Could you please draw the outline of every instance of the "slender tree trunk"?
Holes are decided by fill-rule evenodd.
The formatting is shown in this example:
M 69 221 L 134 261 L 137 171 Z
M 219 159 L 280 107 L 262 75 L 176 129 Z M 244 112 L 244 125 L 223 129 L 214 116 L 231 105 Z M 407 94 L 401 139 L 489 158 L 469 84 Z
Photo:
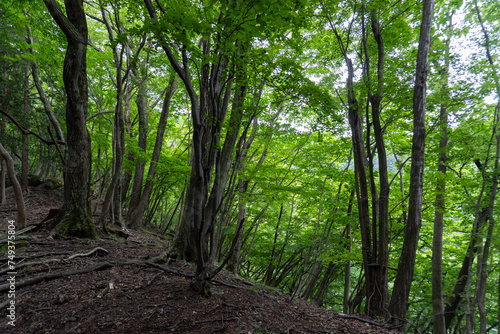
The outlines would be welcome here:
M 367 162 L 365 148 L 363 132 L 363 121 L 359 104 L 354 89 L 354 70 L 352 61 L 349 57 L 348 46 L 344 44 L 343 38 L 339 33 L 329 16 L 330 26 L 335 35 L 342 54 L 344 58 L 347 71 L 347 81 L 346 83 L 347 95 L 348 120 L 350 125 L 354 159 L 356 194 L 358 206 L 358 217 L 362 242 L 362 249 L 363 263 L 366 274 L 365 276 L 366 296 L 365 313 L 370 316 L 377 317 L 383 315 L 384 310 L 380 308 L 379 298 L 371 298 L 376 295 L 380 296 L 381 290 L 376 286 L 377 278 L 377 273 L 371 264 L 374 263 L 374 256 L 373 252 L 376 247 L 371 241 L 376 239 L 376 235 L 372 235 L 374 226 L 370 219 L 369 189 L 367 179 L 366 166 Z M 372 198 L 376 198 L 373 185 L 372 186 Z M 363 17 L 363 30 L 364 28 L 364 15 Z M 371 206 L 376 210 L 376 206 Z
M 279 227 L 281 222 L 283 211 L 283 202 L 281 205 L 279 214 L 277 222 L 275 229 L 275 232 L 273 246 L 271 251 L 269 264 L 268 264 L 264 280 L 265 284 L 268 285 L 270 284 L 274 276 L 275 266 L 275 261 L 276 249 L 279 232 Z
M 138 134 L 138 141 L 139 151 L 145 154 L 147 146 L 148 124 L 148 110 L 147 87 L 147 73 L 142 76 L 135 103 L 138 111 L 138 121 L 139 125 Z M 135 170 L 129 207 L 129 211 L 133 211 L 137 206 L 142 195 L 142 191 L 146 161 L 142 157 L 138 157 L 136 160 Z
M 474 261 L 474 256 L 476 249 L 476 242 L 475 238 L 471 238 L 468 248 L 467 252 L 464 258 L 461 269 L 457 278 L 453 291 L 448 298 L 446 304 L 444 312 L 445 316 L 445 321 L 446 329 L 450 331 L 452 322 L 457 312 L 459 306 L 463 299 L 463 293 L 467 284 L 468 276 L 468 269 L 472 264 L 470 263 Z M 480 214 L 478 221 L 479 226 L 480 225 L 484 224 L 485 216 L 486 212 L 484 209 Z M 471 235 L 476 235 L 478 227 L 475 223 Z
M 434 9 L 434 0 L 424 0 L 422 20 L 417 58 L 416 75 L 413 99 L 413 120 L 414 124 L 412 150 L 412 160 L 410 176 L 410 191 L 408 221 L 406 225 L 402 250 L 389 308 L 394 324 L 400 326 L 404 330 L 409 297 L 413 276 L 420 229 L 421 225 L 423 185 L 424 159 L 426 126 L 425 122 L 427 77 L 428 71 L 428 59 L 431 37 L 431 32 Z
M 313 298 L 313 302 L 319 306 L 323 306 L 324 298 L 329 289 L 329 286 L 332 280 L 332 276 L 334 272 L 335 267 L 334 263 L 330 261 L 322 279 L 315 294 Z
M 97 238 L 97 234 L 93 223 L 90 202 L 91 152 L 91 143 L 89 133 L 86 126 L 86 121 L 88 101 L 88 90 L 86 66 L 86 55 L 88 36 L 88 31 L 84 9 L 83 0 L 65 0 L 67 18 L 62 12 L 55 0 L 44 0 L 45 5 L 56 22 L 67 37 L 68 45 L 64 62 L 63 79 L 67 96 L 66 112 L 67 142 L 68 149 L 64 171 L 64 201 L 55 231 L 57 233 L 63 235 L 90 238 Z
M 231 272 L 236 273 L 238 272 L 239 262 L 240 257 L 243 234 L 244 228 L 244 223 L 246 219 L 246 211 L 247 199 L 245 198 L 248 185 L 248 181 L 240 179 L 238 182 L 238 194 L 239 198 L 238 205 L 237 224 L 235 232 L 236 243 L 232 253 L 226 269 Z
M 19 229 L 26 228 L 26 213 L 24 200 L 21 186 L 16 177 L 13 160 L 9 153 L 6 150 L 0 142 L 0 154 L 4 161 L 6 162 L 8 175 L 13 187 L 16 200 L 17 210 L 17 217 L 16 224 Z
M 6 178 L 7 168 L 5 159 L 2 157 L 0 158 L 1 162 L 0 185 L 0 205 L 5 204 L 6 200 Z M 0 142 L 6 142 L 6 116 L 2 114 L 1 122 L 0 135 Z M 7 111 L 8 107 L 6 103 L 3 106 L 3 111 Z M 8 92 L 8 88 L 4 88 L 5 96 Z M 3 74 L 5 80 L 6 80 L 7 74 L 5 71 Z
M 55 131 L 57 140 L 64 142 L 64 137 L 62 129 L 60 124 L 51 107 L 51 105 L 45 94 L 44 90 L 41 84 L 38 74 L 38 70 L 37 63 L 33 61 L 31 64 L 31 72 L 34 83 L 39 95 L 41 101 L 42 101 L 44 108 L 49 120 Z M 31 34 L 31 29 L 28 28 L 28 44 L 33 44 L 33 40 Z M 33 49 L 31 47 L 29 52 L 33 53 Z
M 6 167 L 7 169 L 5 158 L 4 160 L 2 156 L 1 162 L 1 166 L 0 183 L 0 205 L 2 205 L 6 203 L 6 174 L 7 172 Z M 1 141 L 4 141 L 3 137 Z
M 487 269 L 488 265 L 488 260 L 495 221 L 493 214 L 498 185 L 499 162 L 500 156 L 500 134 L 498 134 L 498 126 L 500 123 L 500 102 L 496 108 L 494 117 L 496 125 L 493 130 L 496 138 L 496 150 L 494 167 L 491 179 L 491 186 L 488 204 L 485 215 L 489 223 L 488 230 L 485 243 L 482 246 L 482 237 L 478 236 L 478 245 L 477 249 L 478 259 L 476 276 L 477 274 L 474 302 L 472 306 L 469 310 L 471 314 L 466 314 L 466 330 L 471 333 L 474 331 L 475 315 L 475 308 L 478 307 L 480 315 L 480 334 L 486 334 L 487 323 L 485 302 L 486 296 L 486 285 L 488 273 Z M 471 279 L 468 280 L 468 290 L 471 284 Z M 480 229 L 478 234 L 483 230 Z
M 347 314 L 351 314 L 350 303 L 350 291 L 351 269 L 351 262 L 352 261 L 348 260 L 345 265 L 344 280 L 343 306 L 343 313 Z M 345 231 L 347 241 L 346 242 L 346 249 L 350 255 L 352 251 L 351 223 L 347 223 Z M 347 217 L 351 218 L 353 209 L 354 190 L 352 190 L 350 195 L 347 213 Z
M 170 79 L 164 99 L 159 121 L 155 142 L 147 177 L 141 197 L 135 209 L 129 211 L 130 228 L 137 228 L 142 225 L 142 221 L 150 199 L 153 188 L 156 171 L 156 166 L 159 160 L 163 144 L 163 140 L 168 120 L 171 100 L 179 84 L 179 79 L 177 76 L 173 75 Z
M 480 317 L 480 333 L 485 334 L 487 331 L 487 317 L 485 304 L 487 276 L 488 274 L 487 267 L 487 263 L 495 221 L 493 214 L 493 210 L 498 184 L 499 163 L 500 155 L 500 137 L 498 125 L 500 124 L 500 82 L 497 70 L 493 61 L 491 53 L 491 43 L 489 34 L 484 24 L 477 1 L 475 0 L 474 3 L 477 15 L 484 37 L 484 46 L 488 62 L 493 74 L 493 78 L 497 95 L 499 100 L 496 106 L 494 119 L 495 125 L 494 132 L 496 139 L 496 149 L 495 164 L 493 172 L 491 190 L 487 212 L 487 216 L 489 223 L 488 232 L 482 253 L 478 259 L 477 282 L 475 294 L 475 301 L 479 309 Z M 500 326 L 500 309 L 499 311 L 499 328 Z M 499 293 L 500 291 L 500 282 L 499 284 Z M 500 301 L 500 292 L 499 299 Z
M 447 106 L 441 104 L 440 117 L 440 124 L 442 136 L 440 142 L 440 155 L 438 165 L 438 172 L 439 172 L 436 190 L 434 226 L 432 254 L 432 282 L 433 316 L 434 321 L 433 326 L 433 333 L 438 334 L 445 334 L 446 332 L 444 313 L 443 288 L 442 268 L 443 230 L 444 223 L 446 174 L 446 164 L 448 159 L 447 154 L 447 131 L 448 115 Z
M 121 72 L 122 68 L 121 64 L 123 59 L 123 51 L 120 59 L 116 64 L 116 74 L 117 94 L 113 127 L 113 158 L 112 179 L 109 187 L 107 191 L 103 205 L 99 222 L 103 229 L 106 230 L 106 221 L 111 205 L 113 208 L 114 216 L 112 220 L 124 229 L 126 228 L 122 215 L 121 204 L 121 175 L 124 157 L 124 131 L 123 106 L 123 84 Z
M 321 262 L 315 261 L 310 269 L 310 273 L 306 284 L 300 296 L 301 298 L 306 300 L 309 299 L 313 292 L 313 289 L 319 279 L 323 266 Z
M 134 89 L 134 85 L 130 84 L 127 84 L 125 89 L 124 100 L 124 130 L 125 128 L 124 135 L 128 135 L 132 139 L 134 136 L 132 132 L 131 115 L 131 100 L 132 90 Z M 132 177 L 132 173 L 131 168 L 124 168 L 121 183 L 121 203 L 125 202 L 129 188 Z M 125 146 L 124 151 L 124 155 L 127 155 L 126 159 L 130 161 L 134 161 L 134 157 L 127 146 Z
M 441 89 L 441 94 L 443 101 L 440 108 L 439 125 L 441 136 L 439 147 L 438 174 L 436 189 L 434 222 L 432 256 L 432 289 L 433 311 L 433 334 L 446 334 L 446 329 L 444 311 L 443 280 L 442 260 L 443 254 L 443 237 L 445 204 L 446 176 L 448 156 L 447 152 L 448 138 L 448 109 L 447 102 L 448 98 L 447 94 L 449 70 L 449 48 L 451 31 L 449 32 L 445 47 L 445 64 L 441 71 L 443 83 Z M 448 30 L 452 28 L 452 16 L 448 14 L 449 20 Z
M 239 265 L 246 255 L 240 258 L 241 248 L 244 242 L 243 237 L 244 227 L 235 229 L 240 232 L 235 236 L 237 239 L 227 267 L 229 271 L 237 272 Z M 239 179 L 238 183 L 239 187 L 238 186 L 241 206 L 239 206 L 238 219 L 243 224 L 246 217 L 246 202 L 245 195 L 249 184 L 249 180 Z M 258 123 L 256 119 L 254 119 L 252 133 L 249 139 L 242 144 L 242 151 L 240 159 L 238 169 L 243 170 L 244 166 L 243 162 L 252 143 L 255 138 Z M 270 120 L 269 127 L 272 129 L 278 116 L 282 112 L 284 104 L 284 98 L 280 104 L 275 114 Z M 268 139 L 267 143 L 259 160 L 256 166 L 261 166 L 266 158 L 269 142 L 272 137 L 272 132 Z M 258 106 L 265 82 L 262 82 L 260 87 L 257 101 L 254 105 L 254 108 Z M 263 214 L 265 210 L 260 213 Z
M 372 304 L 376 309 L 379 317 L 386 316 L 385 311 L 387 304 L 389 295 L 387 277 L 388 273 L 389 253 L 388 245 L 389 245 L 388 233 L 389 223 L 389 185 L 387 161 L 383 132 L 380 120 L 381 106 L 384 90 L 384 76 L 385 56 L 384 45 L 381 33 L 380 23 L 375 10 L 371 14 L 371 26 L 374 37 L 377 43 L 378 56 L 377 63 L 377 88 L 371 93 L 369 98 L 372 109 L 372 118 L 374 129 L 379 167 L 379 175 L 380 193 L 378 199 L 377 214 L 378 232 L 374 225 L 373 240 L 373 258 L 375 266 L 371 268 L 375 280 L 376 292 L 372 297 Z M 375 225 L 375 221 L 371 223 Z M 369 70 L 367 72 L 369 76 Z
M 20 184 L 23 192 L 27 192 L 28 190 L 29 158 L 28 154 L 29 143 L 28 134 L 23 132 L 22 137 L 22 148 L 21 171 L 21 177 Z M 30 64 L 27 62 L 25 70 L 24 87 L 23 91 L 24 99 L 23 108 L 23 112 L 24 124 L 25 128 L 29 128 L 28 124 L 30 108 L 29 89 L 30 79 Z

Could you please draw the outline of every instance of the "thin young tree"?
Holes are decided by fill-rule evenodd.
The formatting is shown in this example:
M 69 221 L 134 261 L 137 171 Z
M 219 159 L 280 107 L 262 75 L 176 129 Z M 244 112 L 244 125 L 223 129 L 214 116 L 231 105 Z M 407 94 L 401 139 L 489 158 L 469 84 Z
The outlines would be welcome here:
M 442 102 L 440 108 L 439 121 L 440 137 L 439 147 L 438 172 L 436 190 L 433 235 L 432 260 L 432 289 L 433 311 L 433 334 L 446 334 L 444 311 L 443 282 L 443 242 L 444 214 L 446 209 L 445 200 L 447 164 L 448 158 L 448 117 L 449 111 L 448 98 L 447 93 L 450 62 L 450 46 L 452 23 L 452 14 L 447 13 L 449 25 L 447 26 L 448 34 L 444 46 L 444 63 L 440 71 L 442 83 L 441 88 L 441 94 Z
M 421 24 L 417 58 L 415 83 L 413 95 L 413 135 L 410 178 L 410 191 L 408 217 L 408 221 L 405 228 L 403 246 L 389 306 L 393 324 L 404 328 L 409 296 L 412 283 L 422 216 L 423 176 L 424 171 L 426 126 L 425 122 L 426 114 L 426 95 L 428 68 L 428 62 L 431 38 L 431 32 L 434 10 L 434 0 L 424 0 L 423 5 L 422 24 Z

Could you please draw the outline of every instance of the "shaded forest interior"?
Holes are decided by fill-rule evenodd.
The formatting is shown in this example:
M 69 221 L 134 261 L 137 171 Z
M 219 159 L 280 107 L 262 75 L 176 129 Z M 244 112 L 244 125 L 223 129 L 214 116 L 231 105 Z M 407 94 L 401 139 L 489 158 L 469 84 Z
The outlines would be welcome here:
M 5 294 L 2 313 L 17 300 L 16 319 L 23 332 L 66 332 L 293 333 L 498 333 L 500 320 L 500 237 L 496 223 L 500 144 L 500 3 L 494 0 L 436 1 L 236 0 L 222 1 L 104 0 L 7 0 L 0 3 L 0 161 L 1 273 L 16 272 L 16 295 L 8 296 L 9 284 L 0 287 Z M 16 332 L 6 317 L 6 330 Z M 139 312 L 126 303 L 144 306 Z

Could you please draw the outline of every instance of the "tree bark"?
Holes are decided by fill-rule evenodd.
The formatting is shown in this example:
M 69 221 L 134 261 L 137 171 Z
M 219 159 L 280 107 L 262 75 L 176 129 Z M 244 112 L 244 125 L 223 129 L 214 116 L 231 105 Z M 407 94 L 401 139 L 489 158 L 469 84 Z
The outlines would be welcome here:
M 371 89 L 371 76 L 369 66 L 366 70 L 369 82 L 369 99 L 372 111 L 372 120 L 374 128 L 375 142 L 379 166 L 379 182 L 380 186 L 379 195 L 376 203 L 376 220 L 374 219 L 372 223 L 373 227 L 373 248 L 372 263 L 370 263 L 370 276 L 374 278 L 375 292 L 371 297 L 370 305 L 380 318 L 386 315 L 385 309 L 387 305 L 389 292 L 387 279 L 389 258 L 388 239 L 389 215 L 389 187 L 387 157 L 383 135 L 383 131 L 380 120 L 381 106 L 384 90 L 385 49 L 381 33 L 380 23 L 377 17 L 377 13 L 374 9 L 371 13 L 371 27 L 377 46 L 378 55 L 377 60 L 377 88 Z M 366 55 L 367 61 L 367 67 L 369 63 L 368 55 Z M 365 53 L 368 54 L 365 47 Z
M 313 301 L 316 305 L 321 306 L 323 305 L 324 299 L 325 296 L 329 289 L 329 286 L 332 280 L 332 277 L 335 267 L 334 263 L 330 261 L 321 281 L 317 290 L 314 296 L 313 297 Z M 345 311 L 343 312 L 347 314 Z
M 426 94 L 428 67 L 428 60 L 431 38 L 431 32 L 434 9 L 434 0 L 423 0 L 423 11 L 417 58 L 415 86 L 413 96 L 413 121 L 414 125 L 412 149 L 412 161 L 410 175 L 410 190 L 408 220 L 405 230 L 403 245 L 396 277 L 389 307 L 393 324 L 404 328 L 409 297 L 413 276 L 420 229 L 421 225 L 424 161 L 426 126 L 425 122 L 426 108 Z
M 22 132 L 22 144 L 21 173 L 21 177 L 20 184 L 23 192 L 27 192 L 28 190 L 29 158 L 28 154 L 29 144 L 28 133 Z M 30 72 L 30 68 L 29 63 L 26 64 L 24 81 L 23 96 L 24 99 L 23 104 L 23 110 L 24 126 L 27 130 L 29 128 L 28 124 L 30 108 L 29 85 Z
M 0 154 L 4 161 L 7 166 L 7 172 L 10 180 L 12 184 L 16 200 L 17 210 L 17 219 L 16 224 L 19 229 L 26 228 L 26 213 L 23 195 L 22 189 L 16 177 L 13 160 L 9 153 L 6 150 L 0 142 Z
M 55 232 L 62 235 L 89 238 L 98 238 L 92 218 L 90 202 L 91 150 L 90 136 L 86 126 L 86 120 L 88 104 L 88 90 L 86 66 L 86 56 L 88 32 L 84 9 L 83 0 L 65 0 L 66 16 L 62 12 L 55 0 L 43 0 L 53 18 L 65 34 L 68 42 L 63 71 L 63 79 L 67 96 L 66 112 L 67 142 L 68 146 L 66 162 L 64 169 L 64 201 L 58 220 Z
M 490 197 L 487 212 L 487 217 L 489 224 L 486 240 L 481 253 L 478 253 L 477 276 L 475 295 L 475 303 L 479 309 L 480 317 L 480 334 L 487 334 L 487 313 L 485 304 L 486 294 L 486 286 L 488 273 L 487 269 L 488 259 L 491 243 L 495 222 L 493 211 L 498 184 L 499 163 L 500 155 L 500 134 L 498 133 L 500 121 L 500 100 L 499 100 L 496 106 L 494 119 L 495 125 L 493 132 L 496 138 L 496 150 L 495 161 L 491 183 Z M 484 45 L 488 62 L 493 73 L 493 77 L 497 96 L 500 99 L 500 81 L 498 75 L 491 53 L 491 43 L 489 34 L 484 25 L 480 10 L 476 0 L 474 2 L 477 15 L 485 41 Z
M 444 312 L 442 266 L 443 235 L 445 203 L 446 175 L 446 164 L 448 159 L 447 154 L 447 131 L 448 115 L 447 106 L 441 104 L 440 115 L 441 138 L 440 143 L 440 155 L 438 165 L 438 172 L 439 172 L 436 189 L 435 208 L 432 255 L 432 289 L 433 311 L 433 334 L 446 334 Z
M 147 146 L 148 124 L 148 110 L 147 87 L 147 73 L 140 78 L 141 82 L 139 86 L 135 102 L 138 110 L 138 141 L 139 151 L 145 154 Z M 134 211 L 140 201 L 142 193 L 145 168 L 146 162 L 143 157 L 139 157 L 134 160 L 136 160 L 135 169 L 129 207 L 129 211 Z
M 447 94 L 449 70 L 449 53 L 450 35 L 449 33 L 445 45 L 445 55 L 444 53 L 445 62 L 444 66 L 441 70 L 442 79 L 441 94 L 443 101 L 440 107 L 439 121 L 439 125 L 441 136 L 439 147 L 438 173 L 436 189 L 432 255 L 432 289 L 433 311 L 433 334 L 446 334 L 446 329 L 444 311 L 443 282 L 443 272 L 442 267 L 443 245 L 444 213 L 446 209 L 445 200 L 447 163 L 448 159 L 447 147 L 448 143 L 448 106 L 446 105 L 448 98 Z M 449 17 L 449 24 L 448 29 L 452 28 L 451 14 Z
M 347 260 L 345 265 L 344 280 L 343 303 L 343 313 L 347 314 L 351 314 L 350 301 L 350 291 L 351 269 L 351 260 Z M 351 223 L 348 223 L 345 228 L 346 242 L 346 249 L 349 255 L 352 251 L 352 248 Z M 351 218 L 353 209 L 354 189 L 350 192 L 349 201 L 347 212 L 347 217 Z
M 159 160 L 163 144 L 163 140 L 168 120 L 171 100 L 179 84 L 179 78 L 174 75 L 169 79 L 169 83 L 167 87 L 167 91 L 165 95 L 158 125 L 155 143 L 143 192 L 137 205 L 133 210 L 129 210 L 129 219 L 131 228 L 136 228 L 142 225 L 142 220 L 150 199 L 153 188 L 156 171 L 156 166 Z
M 0 158 L 1 162 L 0 185 L 0 204 L 5 204 L 6 200 L 6 178 L 7 168 L 5 159 Z M 2 114 L 0 128 L 0 142 L 6 142 L 6 116 Z M 8 106 L 6 102 L 4 102 L 3 108 L 4 112 L 8 110 Z M 7 72 L 3 72 L 4 80 L 7 76 Z M 8 92 L 8 88 L 4 88 L 5 96 Z
M 459 306 L 462 301 L 463 297 L 463 293 L 465 289 L 467 283 L 468 277 L 468 269 L 471 264 L 474 260 L 476 248 L 476 242 L 475 238 L 471 238 L 466 255 L 465 256 L 454 287 L 453 291 L 450 296 L 447 300 L 444 312 L 445 316 L 445 325 L 447 330 L 451 330 L 451 325 L 453 320 L 456 315 Z M 486 210 L 480 211 L 480 216 L 478 219 L 478 224 L 474 224 L 473 229 L 470 235 L 476 235 L 477 233 L 478 226 L 482 226 L 484 223 L 486 214 Z
M 52 109 L 49 101 L 46 96 L 38 75 L 38 68 L 37 64 L 34 60 L 31 64 L 31 73 L 34 83 L 39 95 L 40 99 L 42 102 L 45 111 L 51 124 L 54 128 L 56 135 L 57 140 L 64 142 L 64 137 L 62 129 L 60 124 Z M 28 28 L 28 37 L 27 41 L 29 45 L 33 44 L 33 40 L 31 34 L 31 30 L 32 29 Z M 31 47 L 29 52 L 33 53 L 33 49 Z
M 239 265 L 246 255 L 240 258 L 241 248 L 243 244 L 243 226 L 235 230 L 240 232 L 235 236 L 237 239 L 230 259 L 228 263 L 228 270 L 230 271 L 237 272 Z M 246 199 L 243 197 L 247 190 L 250 180 L 245 180 L 240 178 L 238 182 L 238 189 L 240 197 L 240 201 L 238 215 L 238 221 L 244 224 L 246 217 Z M 258 124 L 256 119 L 254 119 L 253 129 L 249 139 L 243 143 L 242 151 L 238 165 L 238 169 L 242 170 L 244 167 L 243 161 L 246 157 L 248 151 L 254 139 Z M 276 112 L 270 120 L 269 125 L 270 129 L 273 129 L 276 120 L 283 110 L 285 98 L 283 98 Z M 257 164 L 258 166 L 262 165 L 266 157 L 270 140 L 273 136 L 271 132 L 265 147 Z M 259 96 L 257 101 L 254 105 L 254 107 L 258 107 L 263 89 L 264 85 L 262 81 L 259 91 Z M 262 211 L 259 219 L 261 218 L 264 211 Z

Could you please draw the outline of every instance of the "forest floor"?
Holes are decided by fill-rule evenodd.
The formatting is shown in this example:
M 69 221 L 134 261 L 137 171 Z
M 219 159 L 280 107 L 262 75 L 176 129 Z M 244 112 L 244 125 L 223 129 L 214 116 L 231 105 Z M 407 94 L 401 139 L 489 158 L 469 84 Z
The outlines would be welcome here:
M 8 189 L 8 202 L 0 207 L 0 310 L 0 333 L 190 333 L 194 334 L 227 333 L 261 333 L 392 333 L 388 329 L 332 312 L 305 301 L 294 299 L 283 293 L 249 281 L 241 277 L 222 271 L 211 284 L 212 297 L 206 299 L 189 288 L 190 276 L 194 270 L 192 265 L 179 260 L 160 267 L 154 267 L 148 260 L 164 251 L 168 245 L 164 239 L 147 232 L 134 232 L 126 239 L 102 235 L 99 241 L 75 239 L 53 239 L 40 223 L 47 215 L 50 209 L 57 209 L 62 201 L 57 192 L 32 188 L 30 195 L 25 198 L 29 224 L 38 226 L 23 235 L 17 235 L 15 257 L 15 327 L 9 325 L 8 310 L 9 279 L 7 264 L 6 240 L 8 220 L 17 219 L 12 191 Z

